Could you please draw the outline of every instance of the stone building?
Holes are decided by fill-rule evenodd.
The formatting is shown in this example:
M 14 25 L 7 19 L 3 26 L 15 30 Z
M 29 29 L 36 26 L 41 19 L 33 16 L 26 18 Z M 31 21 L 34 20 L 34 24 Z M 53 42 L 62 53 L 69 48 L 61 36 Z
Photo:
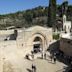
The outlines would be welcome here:
M 60 49 L 64 54 L 68 56 L 72 56 L 72 37 L 70 33 L 66 33 L 68 34 L 62 34 L 60 41 Z
M 52 28 L 47 28 L 39 26 L 32 26 L 34 27 L 30 27 L 25 29 L 26 28 L 18 29 L 17 28 L 17 32 L 18 32 L 16 36 L 15 33 L 16 35 L 15 30 L 10 30 L 0 31 L 0 35 L 1 33 L 0 38 L 1 38 L 0 41 L 1 42 L 5 43 L 3 42 L 7 43 L 6 42 L 8 43 L 8 40 L 10 42 L 14 42 L 12 41 L 16 42 L 17 48 L 25 50 L 26 54 L 31 52 L 32 51 L 36 51 L 34 50 L 39 51 L 40 51 L 40 50 L 44 52 L 45 51 L 46 51 L 50 43 L 53 39 L 52 38 Z
M 43 52 L 44 55 L 44 52 L 48 49 L 49 45 L 52 40 L 52 28 L 47 28 L 39 26 L 33 26 L 35 27 L 31 27 L 24 29 L 26 28 L 17 29 L 17 37 L 15 41 L 14 32 L 15 34 L 14 30 L 10 30 L 0 31 L 0 39 L 1 37 L 0 42 L 0 72 L 3 72 L 4 64 L 4 62 L 8 61 L 9 63 L 9 61 L 13 64 L 15 65 L 14 61 L 15 62 L 17 62 L 17 59 L 22 58 L 23 59 L 27 54 L 31 54 L 31 52 L 32 50 L 35 54 L 35 58 L 37 58 L 39 53 L 40 56 Z M 8 70 L 7 68 L 6 70 Z
M 41 50 L 42 52 L 46 51 L 48 47 L 50 42 L 52 41 L 52 28 L 47 28 L 39 26 L 33 26 L 35 27 L 31 27 L 27 29 L 25 29 L 18 33 L 17 41 L 17 45 L 19 45 L 16 47 L 25 49 L 27 53 L 30 53 L 32 51 L 36 51 L 37 52 Z
M 67 21 L 67 19 L 66 15 L 63 15 L 63 31 L 66 31 L 64 32 L 69 33 L 71 30 L 71 21 Z

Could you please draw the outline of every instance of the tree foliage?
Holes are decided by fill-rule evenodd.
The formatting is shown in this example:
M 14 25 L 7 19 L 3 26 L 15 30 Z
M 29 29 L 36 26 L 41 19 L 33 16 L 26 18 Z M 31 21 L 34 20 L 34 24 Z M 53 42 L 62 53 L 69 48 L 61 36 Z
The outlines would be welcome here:
M 56 5 L 56 12 L 55 10 L 54 12 L 55 9 L 52 9 L 55 7 L 52 8 L 50 14 L 49 14 L 48 10 L 49 12 L 49 7 L 45 7 L 41 6 L 31 9 L 30 9 L 23 11 L 19 11 L 15 13 L 6 14 L 4 15 L 0 15 L 0 29 L 6 29 L 6 27 L 13 26 L 17 27 L 15 28 L 25 27 L 29 27 L 35 25 L 47 26 L 51 26 L 52 28 L 52 24 L 53 26 L 55 19 L 56 21 L 55 17 L 56 19 L 55 15 L 58 14 L 61 19 L 62 17 L 62 9 L 61 5 Z M 72 5 L 69 5 L 68 8 L 67 12 L 68 16 L 68 20 L 72 20 Z M 52 17 L 48 18 L 48 15 Z M 53 2 L 54 4 L 54 1 Z

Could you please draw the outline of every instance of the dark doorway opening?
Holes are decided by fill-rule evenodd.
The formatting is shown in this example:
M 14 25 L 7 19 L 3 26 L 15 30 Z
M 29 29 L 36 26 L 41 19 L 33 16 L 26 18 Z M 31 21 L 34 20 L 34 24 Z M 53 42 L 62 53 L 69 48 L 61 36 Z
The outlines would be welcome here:
M 36 53 L 40 52 L 40 44 L 34 44 L 33 50 L 34 48 L 34 53 Z
M 33 49 L 34 53 L 38 53 L 41 52 L 42 46 L 42 41 L 40 37 L 36 37 L 34 40 L 34 42 Z

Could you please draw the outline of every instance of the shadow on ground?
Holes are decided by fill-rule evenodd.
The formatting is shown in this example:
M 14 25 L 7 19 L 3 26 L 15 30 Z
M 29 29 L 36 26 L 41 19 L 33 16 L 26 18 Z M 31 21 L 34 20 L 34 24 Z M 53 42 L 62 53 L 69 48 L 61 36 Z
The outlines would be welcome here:
M 71 67 L 72 63 L 71 65 L 72 57 L 65 55 L 59 48 L 60 45 L 58 44 L 60 44 L 59 41 L 56 42 L 50 45 L 47 51 L 49 51 L 52 56 L 54 57 L 55 54 L 56 58 L 59 62 L 65 63 L 64 64 L 68 66 L 66 67 L 65 67 L 62 69 L 56 72 L 61 72 L 59 71 L 66 72 L 72 72 L 72 65 Z M 63 70 L 65 71 L 62 71 Z
M 32 70 L 28 68 L 27 69 L 28 72 L 32 72 Z

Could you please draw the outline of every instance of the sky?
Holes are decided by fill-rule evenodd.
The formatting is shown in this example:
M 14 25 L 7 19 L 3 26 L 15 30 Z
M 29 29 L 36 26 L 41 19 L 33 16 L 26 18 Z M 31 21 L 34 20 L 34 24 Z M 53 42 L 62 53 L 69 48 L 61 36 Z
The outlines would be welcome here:
M 30 9 L 40 6 L 48 6 L 49 2 L 49 0 L 0 0 L 0 14 L 4 14 L 13 13 L 19 11 Z M 64 0 L 57 0 L 57 4 L 61 4 Z M 69 4 L 72 4 L 72 0 L 68 0 Z

